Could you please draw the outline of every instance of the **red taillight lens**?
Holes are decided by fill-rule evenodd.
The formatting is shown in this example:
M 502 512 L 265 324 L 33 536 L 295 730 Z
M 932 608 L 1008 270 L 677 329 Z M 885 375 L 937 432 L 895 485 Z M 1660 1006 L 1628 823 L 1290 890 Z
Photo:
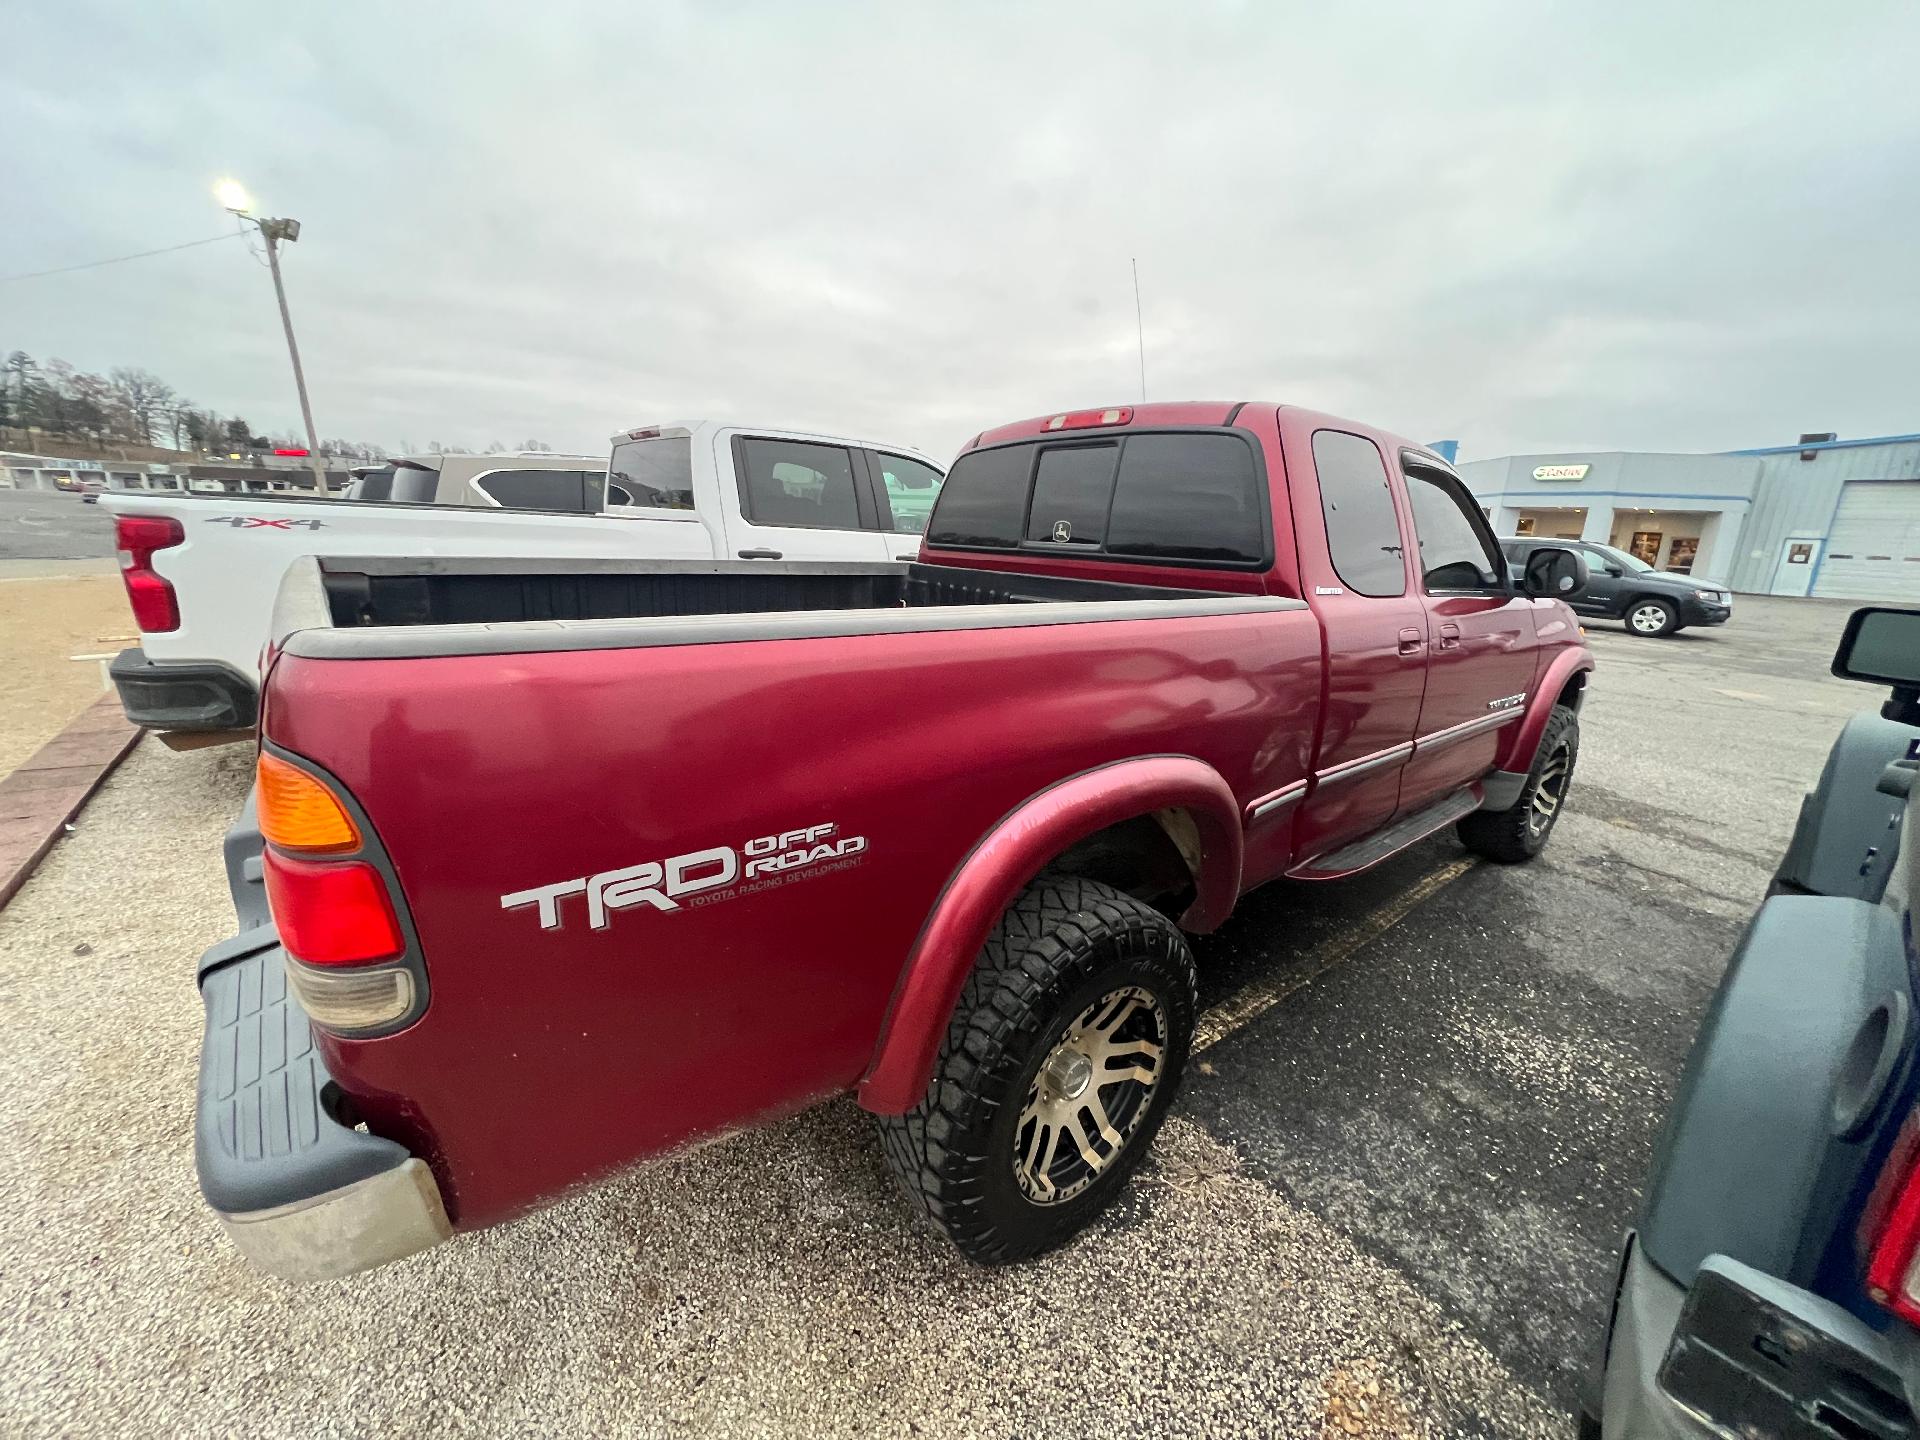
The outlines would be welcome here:
M 1130 422 L 1133 416 L 1132 407 L 1114 407 L 1105 409 L 1068 412 L 1050 417 L 1042 428 L 1048 431 L 1068 430 L 1125 424 Z
M 1868 1265 L 1867 1286 L 1872 1298 L 1909 1322 L 1920 1326 L 1920 1157 L 1911 1143 L 1897 1146 L 1893 1163 L 1905 1166 L 1905 1177 L 1880 1222 Z
M 164 633 L 178 629 L 180 620 L 176 595 L 171 584 L 151 567 L 154 552 L 183 543 L 185 536 L 181 523 L 170 516 L 120 515 L 116 517 L 116 539 L 123 579 L 138 629 L 147 633 Z
M 392 958 L 404 952 L 404 942 L 382 878 L 372 865 L 362 861 L 308 862 L 283 856 L 268 847 L 263 864 L 265 885 L 272 917 L 285 950 L 296 959 L 314 965 L 354 965 Z

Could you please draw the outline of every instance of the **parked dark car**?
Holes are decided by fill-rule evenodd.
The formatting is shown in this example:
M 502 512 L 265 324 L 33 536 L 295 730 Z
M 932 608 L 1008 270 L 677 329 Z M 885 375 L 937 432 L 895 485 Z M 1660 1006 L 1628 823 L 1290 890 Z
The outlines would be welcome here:
M 1845 729 L 1805 806 L 1781 873 L 1736 951 L 1703 1020 L 1646 1187 L 1642 1215 L 1624 1243 L 1595 1382 L 1583 1404 L 1582 1435 L 1612 1437 L 1764 1436 L 1875 1440 L 1920 1436 L 1920 1068 L 1915 1023 L 1920 984 L 1913 902 L 1920 885 L 1920 819 L 1908 800 L 1920 762 L 1920 611 L 1867 607 L 1851 617 L 1833 664 L 1834 674 L 1894 687 L 1878 717 L 1862 714 Z
M 1657 570 L 1631 554 L 1610 545 L 1580 540 L 1547 541 L 1525 536 L 1500 540 L 1510 566 L 1519 565 L 1544 543 L 1560 544 L 1580 553 L 1587 562 L 1589 577 L 1586 587 L 1568 602 L 1581 615 L 1621 620 L 1629 633 L 1651 637 L 1665 636 L 1688 626 L 1721 625 L 1731 617 L 1732 594 L 1729 590 L 1679 573 Z

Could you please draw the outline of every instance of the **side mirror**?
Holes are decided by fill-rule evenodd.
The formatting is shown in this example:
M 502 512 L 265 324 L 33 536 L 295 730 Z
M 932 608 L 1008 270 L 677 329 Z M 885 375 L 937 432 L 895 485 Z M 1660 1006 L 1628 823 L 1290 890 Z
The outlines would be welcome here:
M 1920 610 L 1864 607 L 1850 615 L 1830 669 L 1835 676 L 1890 686 L 1895 693 L 1881 712 L 1885 718 L 1908 724 L 1920 724 Z
M 1539 547 L 1530 552 L 1523 569 L 1521 589 L 1529 597 L 1568 600 L 1585 588 L 1591 575 L 1584 557 L 1577 551 L 1562 547 Z

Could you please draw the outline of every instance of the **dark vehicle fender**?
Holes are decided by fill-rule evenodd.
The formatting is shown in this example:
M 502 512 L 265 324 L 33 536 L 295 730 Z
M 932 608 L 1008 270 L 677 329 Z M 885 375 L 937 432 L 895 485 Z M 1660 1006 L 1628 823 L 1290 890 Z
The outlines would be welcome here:
M 1153 814 L 1165 826 L 1192 874 L 1195 898 L 1179 921 L 1184 929 L 1203 932 L 1216 928 L 1232 909 L 1241 881 L 1243 837 L 1234 793 L 1215 769 L 1192 757 L 1166 755 L 1126 760 L 1083 772 L 1034 795 L 1006 816 L 979 842 L 950 877 L 905 964 L 870 1065 L 858 1088 L 860 1104 L 878 1114 L 902 1114 L 921 1100 L 960 991 L 993 926 L 1035 875 L 1078 841 L 1127 820 Z
M 1883 893 L 1897 853 L 1906 800 L 1878 792 L 1877 785 L 1888 764 L 1906 756 L 1920 729 L 1864 711 L 1851 717 L 1832 747 L 1815 789 L 1805 796 L 1795 830 L 1773 883 L 1773 891 L 1796 890 L 1876 902 Z
M 1650 1261 L 1685 1286 L 1708 1255 L 1722 1253 L 1774 1275 L 1793 1279 L 1811 1221 L 1841 1198 L 1826 1193 L 1828 1182 L 1857 1178 L 1866 1157 L 1851 1152 L 1874 1143 L 1875 1120 L 1904 1071 L 1912 1034 L 1911 987 L 1897 916 L 1884 907 L 1836 897 L 1778 896 L 1765 902 L 1739 945 L 1702 1022 L 1650 1174 L 1639 1236 Z M 1863 1050 L 1854 1040 L 1883 1005 L 1889 1021 Z

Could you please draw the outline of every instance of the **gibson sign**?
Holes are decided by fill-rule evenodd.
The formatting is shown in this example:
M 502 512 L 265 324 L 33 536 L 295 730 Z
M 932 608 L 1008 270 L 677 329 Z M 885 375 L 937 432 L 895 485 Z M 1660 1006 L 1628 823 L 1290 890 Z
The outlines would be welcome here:
M 1554 480 L 1582 480 L 1590 469 L 1590 464 L 1575 464 L 1544 465 L 1535 467 L 1532 473 L 1534 479 L 1541 481 Z

